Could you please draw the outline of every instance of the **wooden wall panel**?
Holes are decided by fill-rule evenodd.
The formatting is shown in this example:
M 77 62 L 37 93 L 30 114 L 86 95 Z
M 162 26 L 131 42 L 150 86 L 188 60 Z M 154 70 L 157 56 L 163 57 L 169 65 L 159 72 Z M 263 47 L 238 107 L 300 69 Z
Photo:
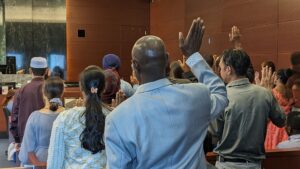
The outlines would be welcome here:
M 180 31 L 184 31 L 185 27 L 185 1 L 183 0 L 155 0 L 151 3 L 150 18 L 150 34 L 158 36 L 164 40 L 167 50 L 170 54 L 171 61 L 178 58 L 181 58 L 181 53 L 178 46 L 178 34 Z
M 135 41 L 146 33 L 149 33 L 150 9 L 150 4 L 148 0 L 133 0 L 129 1 L 115 0 L 114 1 L 108 0 L 67 0 L 66 6 L 67 10 L 67 79 L 70 81 L 77 81 L 79 73 L 87 66 L 93 64 L 101 65 L 102 58 L 105 54 L 114 53 L 120 56 L 122 62 L 121 72 L 121 76 L 128 79 L 131 72 L 130 62 L 127 61 L 131 59 L 131 49 Z M 77 37 L 77 33 L 78 29 L 85 29 L 85 37 L 81 38 Z M 127 27 L 129 31 L 126 32 L 126 36 L 124 36 L 124 27 Z
M 289 65 L 289 57 L 292 52 L 296 50 L 300 50 L 300 22 L 300 0 L 210 0 L 186 0 L 179 2 L 167 4 L 167 0 L 161 1 L 157 1 L 150 6 L 151 18 L 150 17 L 151 33 L 155 32 L 163 39 L 167 39 L 167 47 L 170 53 L 177 54 L 170 58 L 175 60 L 180 57 L 180 52 L 174 42 L 177 35 L 177 31 L 170 30 L 173 25 L 180 25 L 183 23 L 174 23 L 178 18 L 178 16 L 166 14 L 163 20 L 154 18 L 151 16 L 159 16 L 170 8 L 178 10 L 176 15 L 179 13 L 181 18 L 185 19 L 184 26 L 179 27 L 186 33 L 193 19 L 199 16 L 204 19 L 206 28 L 201 53 L 206 54 L 221 54 L 223 50 L 231 46 L 228 40 L 228 33 L 233 25 L 237 25 L 241 29 L 243 47 L 250 55 L 255 68 L 259 69 L 262 61 L 269 60 L 274 61 L 278 68 L 287 68 Z M 184 5 L 184 9 L 180 6 L 177 5 Z M 173 22 L 164 22 L 172 20 Z
M 278 0 L 279 12 L 279 22 L 283 22 L 290 21 L 300 20 L 300 4 L 299 0 Z
M 223 3 L 222 24 L 223 22 L 222 29 L 224 31 L 228 31 L 233 25 L 237 25 L 241 28 L 245 28 L 254 27 L 262 25 L 273 24 L 277 23 L 277 1 L 275 0 L 241 0 L 237 1 L 237 0 L 234 1 L 230 0 L 228 1 L 224 0 Z
M 296 21 L 283 22 L 279 23 L 278 34 L 278 52 L 281 53 L 286 53 L 291 52 L 296 50 L 300 50 L 300 27 L 300 20 L 296 20 Z

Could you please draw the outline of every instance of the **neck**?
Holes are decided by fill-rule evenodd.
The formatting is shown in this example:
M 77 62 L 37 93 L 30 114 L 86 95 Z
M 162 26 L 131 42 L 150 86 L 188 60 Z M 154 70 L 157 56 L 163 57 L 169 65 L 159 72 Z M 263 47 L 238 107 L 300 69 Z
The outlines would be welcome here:
M 38 78 L 44 78 L 44 76 L 39 76 L 33 75 L 33 79 Z
M 140 82 L 140 84 L 150 83 L 151 82 L 165 78 L 166 78 L 166 75 L 160 74 L 162 75 L 152 76 L 153 75 L 149 76 L 142 76 Z
M 232 75 L 229 79 L 228 83 L 232 83 L 231 82 L 245 78 L 247 77 L 243 76 Z

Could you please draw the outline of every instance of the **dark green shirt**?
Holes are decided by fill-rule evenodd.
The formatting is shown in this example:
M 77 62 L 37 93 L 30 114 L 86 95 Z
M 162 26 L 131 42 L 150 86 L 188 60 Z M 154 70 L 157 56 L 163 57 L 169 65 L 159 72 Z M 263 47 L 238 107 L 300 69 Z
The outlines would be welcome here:
M 236 159 L 243 159 L 251 161 L 259 161 L 265 158 L 265 154 L 264 143 L 266 134 L 267 124 L 270 119 L 273 123 L 279 127 L 283 127 L 285 124 L 285 115 L 276 100 L 273 96 L 271 91 L 257 85 L 251 84 L 247 78 L 243 78 L 232 82 L 227 85 L 229 104 L 225 111 L 218 119 L 218 133 L 220 140 L 214 151 L 225 158 Z

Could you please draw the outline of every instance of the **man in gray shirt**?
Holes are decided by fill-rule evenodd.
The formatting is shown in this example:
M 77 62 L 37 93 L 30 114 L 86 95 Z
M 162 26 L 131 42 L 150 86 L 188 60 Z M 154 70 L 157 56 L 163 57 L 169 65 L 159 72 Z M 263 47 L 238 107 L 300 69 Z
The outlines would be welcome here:
M 251 64 L 250 58 L 244 50 L 234 49 L 230 49 L 225 51 L 221 59 L 220 66 L 220 75 L 227 85 L 229 104 L 225 111 L 218 119 L 218 130 L 219 142 L 214 151 L 219 155 L 216 165 L 219 169 L 244 169 L 242 168 L 252 169 L 261 168 L 261 162 L 265 157 L 265 153 L 264 144 L 266 132 L 266 128 L 269 118 L 277 127 L 283 127 L 285 123 L 285 115 L 270 91 L 265 88 L 250 83 L 246 76 L 248 69 Z

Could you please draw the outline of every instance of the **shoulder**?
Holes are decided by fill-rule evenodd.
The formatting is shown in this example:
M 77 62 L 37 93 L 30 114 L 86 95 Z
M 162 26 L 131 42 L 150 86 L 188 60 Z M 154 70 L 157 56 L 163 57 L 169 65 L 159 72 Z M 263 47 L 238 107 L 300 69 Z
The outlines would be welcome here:
M 84 107 L 74 107 L 74 108 L 66 110 L 60 113 L 59 114 L 56 120 L 56 122 L 61 122 L 59 123 L 65 122 L 69 122 L 73 123 L 75 119 L 78 119 L 79 117 L 85 109 Z
M 121 84 L 128 85 L 132 86 L 130 84 L 130 83 L 122 79 L 120 80 L 121 82 Z
M 38 111 L 35 111 L 31 113 L 28 119 L 28 122 L 32 122 L 42 114 Z
M 120 121 L 124 120 L 129 119 L 133 116 L 134 116 L 136 111 L 133 111 L 137 108 L 134 105 L 136 104 L 137 96 L 138 95 L 134 95 L 132 96 L 123 102 L 119 105 L 112 111 L 107 115 L 106 120 L 107 121 Z

